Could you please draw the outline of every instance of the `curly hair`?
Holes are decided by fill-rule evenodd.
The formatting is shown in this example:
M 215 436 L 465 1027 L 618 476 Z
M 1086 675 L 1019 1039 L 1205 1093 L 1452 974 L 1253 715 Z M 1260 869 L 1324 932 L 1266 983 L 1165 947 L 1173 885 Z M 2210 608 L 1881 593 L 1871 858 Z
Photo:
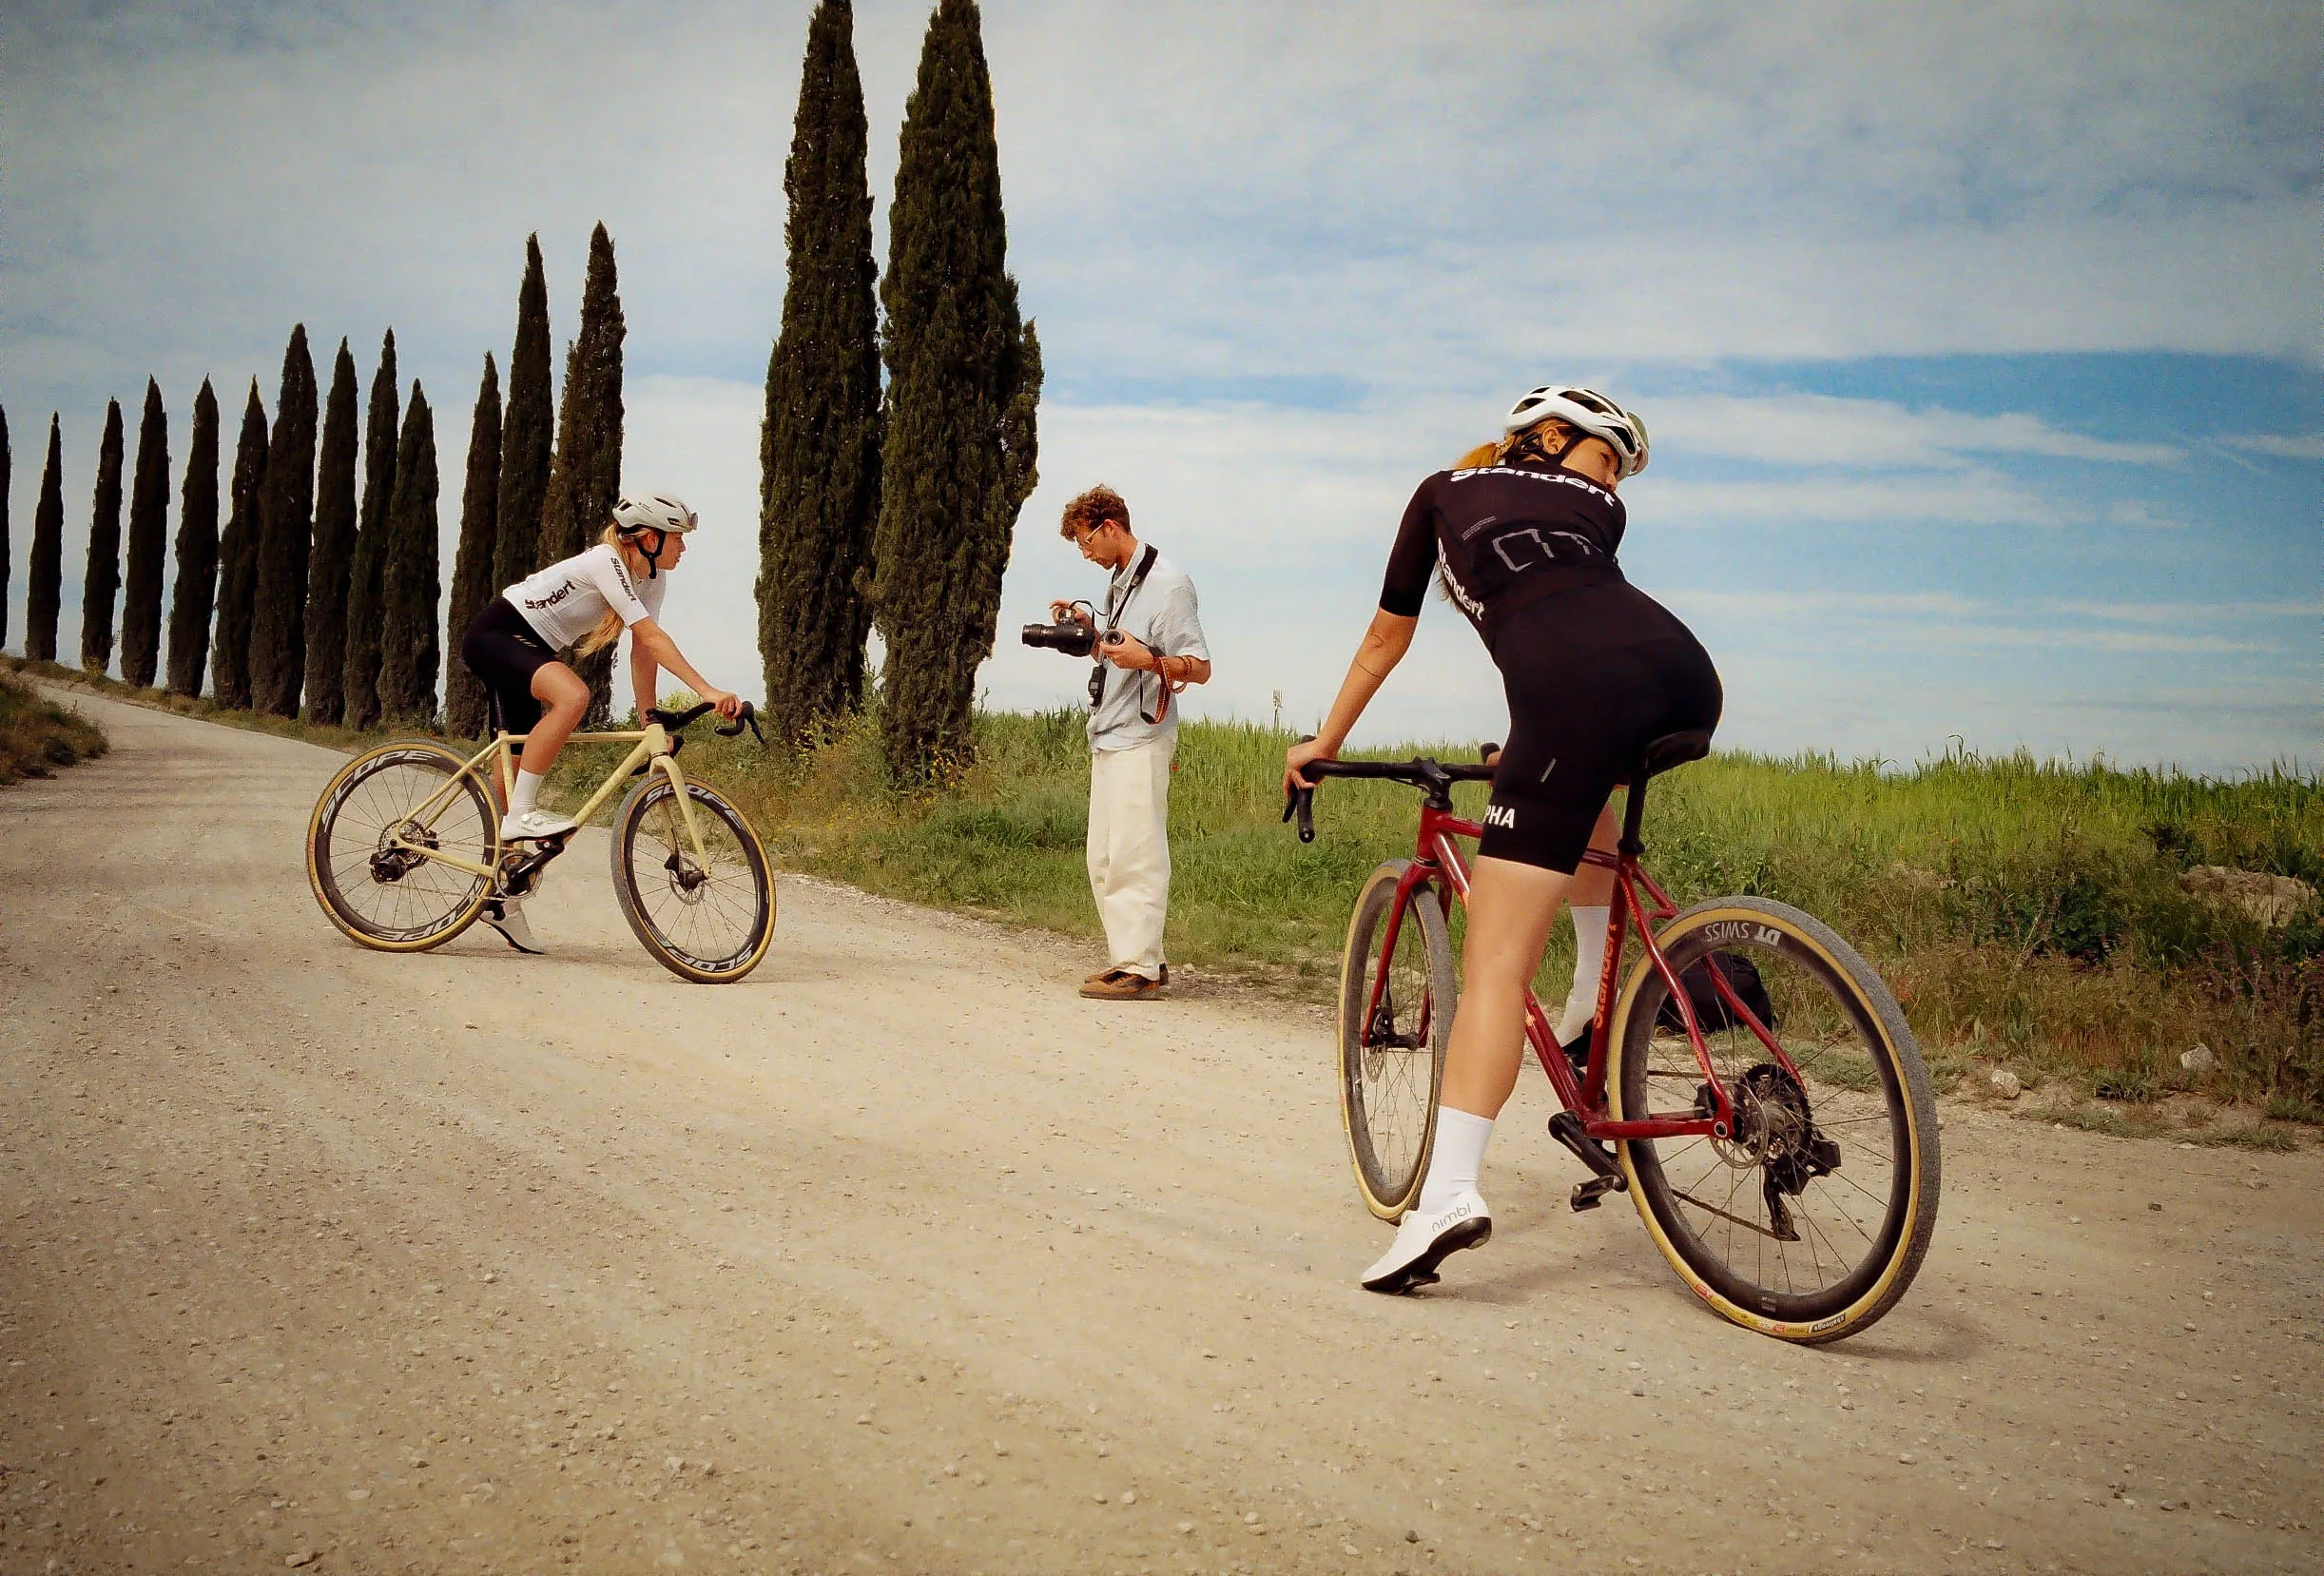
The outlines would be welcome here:
M 1094 531 L 1110 522 L 1117 523 L 1126 531 L 1131 530 L 1131 515 L 1126 501 L 1111 487 L 1101 483 L 1076 496 L 1066 505 L 1061 517 L 1060 535 L 1067 538 L 1075 538 L 1084 531 Z

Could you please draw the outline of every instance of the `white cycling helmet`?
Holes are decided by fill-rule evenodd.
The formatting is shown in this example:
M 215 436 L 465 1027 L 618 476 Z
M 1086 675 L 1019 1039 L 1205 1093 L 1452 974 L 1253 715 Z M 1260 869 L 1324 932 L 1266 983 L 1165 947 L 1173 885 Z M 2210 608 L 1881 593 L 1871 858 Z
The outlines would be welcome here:
M 1585 387 L 1551 385 L 1535 388 L 1517 401 L 1505 419 L 1504 434 L 1513 436 L 1554 417 L 1590 436 L 1599 438 L 1615 450 L 1623 478 L 1644 470 L 1649 460 L 1649 440 L 1644 421 L 1608 398 Z
M 649 530 L 666 533 L 688 534 L 696 528 L 699 518 L 683 501 L 670 495 L 645 494 L 620 497 L 613 508 L 613 524 L 625 535 Z

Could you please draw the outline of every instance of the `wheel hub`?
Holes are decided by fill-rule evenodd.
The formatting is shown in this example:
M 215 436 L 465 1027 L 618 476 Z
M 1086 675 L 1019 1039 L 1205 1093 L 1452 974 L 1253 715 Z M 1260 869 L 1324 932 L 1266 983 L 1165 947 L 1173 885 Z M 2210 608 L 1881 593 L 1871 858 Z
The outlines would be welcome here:
M 433 850 L 440 846 L 439 840 L 433 830 L 407 820 L 382 829 L 369 863 L 372 879 L 378 884 L 391 884 L 398 881 L 424 863 L 424 856 L 414 847 L 397 846 L 398 842 Z

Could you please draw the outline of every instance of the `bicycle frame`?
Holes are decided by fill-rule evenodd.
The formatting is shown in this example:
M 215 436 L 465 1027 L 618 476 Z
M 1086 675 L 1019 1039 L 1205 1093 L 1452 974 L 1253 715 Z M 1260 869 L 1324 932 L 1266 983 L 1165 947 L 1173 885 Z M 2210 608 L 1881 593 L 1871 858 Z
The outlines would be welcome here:
M 569 743 L 635 743 L 631 750 L 592 795 L 571 817 L 578 824 L 586 823 L 629 777 L 649 762 L 669 783 L 696 858 L 707 865 L 708 861 L 667 730 L 657 722 L 639 731 L 574 732 Z M 501 732 L 416 808 L 404 824 L 427 830 L 453 801 L 462 784 L 489 760 L 494 763 L 504 783 L 513 780 L 515 757 L 528 736 Z M 389 838 L 388 846 L 488 879 L 497 876 L 497 870 L 405 839 L 399 831 Z
M 1678 908 L 1627 849 L 1611 854 L 1594 848 L 1586 851 L 1583 862 L 1616 873 L 1586 1071 L 1578 1079 L 1530 985 L 1526 992 L 1525 1038 L 1565 1108 L 1580 1119 L 1586 1136 L 1598 1140 L 1645 1139 L 1697 1136 L 1725 1138 L 1735 1130 L 1732 1098 L 1712 1060 L 1690 999 L 1648 927 L 1676 915 Z M 1611 1007 L 1618 988 L 1624 942 L 1632 928 L 1677 1008 L 1714 1107 L 1709 1116 L 1615 1119 L 1611 1114 L 1604 1088 L 1610 1054 Z M 1401 879 L 1381 945 L 1381 958 L 1392 957 L 1406 907 L 1417 889 L 1442 882 L 1467 905 L 1470 876 L 1458 838 L 1479 838 L 1483 827 L 1423 800 L 1414 859 Z M 1719 971 L 1708 971 L 1726 1009 L 1750 1029 L 1789 1074 L 1799 1075 L 1780 1044 L 1742 1002 Z M 1373 1022 L 1388 970 L 1383 967 L 1374 976 L 1364 1022 Z M 1651 908 L 1639 900 L 1640 887 L 1653 900 Z

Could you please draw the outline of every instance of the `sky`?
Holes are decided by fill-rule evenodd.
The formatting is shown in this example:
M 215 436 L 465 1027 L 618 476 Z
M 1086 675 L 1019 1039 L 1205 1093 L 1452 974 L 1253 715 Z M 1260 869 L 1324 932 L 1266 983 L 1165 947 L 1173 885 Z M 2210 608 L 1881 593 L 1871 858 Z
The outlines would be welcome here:
M 1722 747 L 1910 764 L 1958 748 L 2236 772 L 2324 755 L 2324 293 L 2318 287 L 2324 16 L 2313 4 L 1855 6 L 992 3 L 984 8 L 1014 269 L 1044 346 L 1039 485 L 1019 519 L 985 701 L 1011 709 L 1075 702 L 1086 670 L 1015 639 L 1052 596 L 1096 596 L 1100 579 L 1055 533 L 1064 499 L 1104 479 L 1198 586 L 1216 674 L 1188 711 L 1312 727 L 1364 630 L 1404 501 L 1538 382 L 1589 382 L 1639 410 L 1655 438 L 1651 469 L 1627 485 L 1626 574 L 1696 630 L 1726 681 Z M 686 496 L 705 520 L 665 620 L 713 682 L 760 692 L 753 602 L 761 387 L 784 287 L 783 180 L 807 4 L 13 4 L 0 19 L 0 394 L 13 442 L 9 649 L 21 650 L 26 555 L 49 411 L 63 419 L 68 536 L 61 651 L 77 652 L 78 593 L 103 406 L 160 379 L 181 466 L 195 388 L 212 378 L 229 427 L 254 375 L 270 412 L 290 323 L 305 322 L 321 366 L 344 335 L 367 386 L 384 328 L 436 410 L 447 579 L 470 406 L 486 350 L 506 366 L 526 234 L 542 238 L 557 343 L 572 333 L 590 226 L 613 234 L 627 321 L 625 482 Z M 1499 738 L 1507 715 L 1484 652 L 1454 610 L 1436 605 L 1354 742 Z M 926 3 L 857 6 L 880 244 Z

